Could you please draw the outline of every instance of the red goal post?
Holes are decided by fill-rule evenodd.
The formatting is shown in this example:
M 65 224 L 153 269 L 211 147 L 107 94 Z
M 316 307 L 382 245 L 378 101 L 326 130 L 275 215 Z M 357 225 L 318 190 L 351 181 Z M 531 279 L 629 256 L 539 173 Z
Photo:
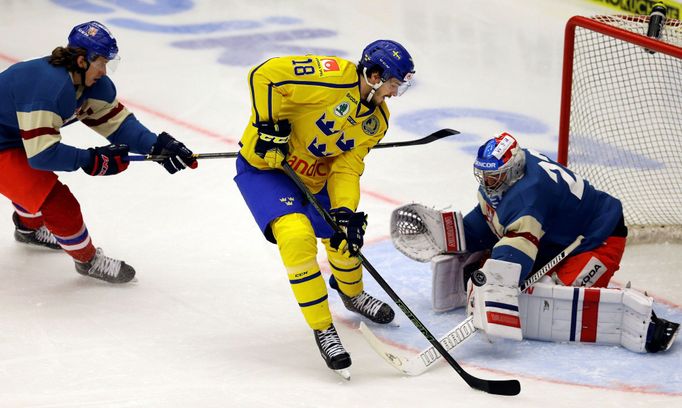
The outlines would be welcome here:
M 559 135 L 558 161 L 569 167 L 596 187 L 617 197 L 623 202 L 626 223 L 630 230 L 629 242 L 682 241 L 682 27 L 680 21 L 670 19 L 666 21 L 660 40 L 646 37 L 649 16 L 601 16 L 589 17 L 575 16 L 568 21 L 565 32 L 564 55 Z

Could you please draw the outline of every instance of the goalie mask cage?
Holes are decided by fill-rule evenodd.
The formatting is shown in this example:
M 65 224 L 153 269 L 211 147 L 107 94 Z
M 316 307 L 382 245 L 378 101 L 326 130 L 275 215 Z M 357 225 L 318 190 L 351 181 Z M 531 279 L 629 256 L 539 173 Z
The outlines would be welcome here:
M 628 242 L 682 241 L 682 47 L 682 29 L 678 20 L 667 19 L 660 41 L 646 37 L 649 16 L 597 16 L 589 18 L 578 16 L 568 20 L 565 36 L 558 160 L 586 179 L 597 188 L 613 195 L 622 201 L 626 225 L 630 228 Z

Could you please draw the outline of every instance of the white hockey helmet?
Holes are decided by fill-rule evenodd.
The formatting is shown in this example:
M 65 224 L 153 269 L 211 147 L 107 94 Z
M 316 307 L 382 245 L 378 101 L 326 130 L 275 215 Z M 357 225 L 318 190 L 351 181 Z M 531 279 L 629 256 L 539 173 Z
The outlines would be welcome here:
M 499 198 L 515 183 L 523 177 L 525 170 L 525 153 L 521 148 L 515 138 L 509 133 L 504 132 L 499 135 L 486 141 L 478 150 L 477 156 L 474 165 L 474 175 L 485 193 L 491 198 Z

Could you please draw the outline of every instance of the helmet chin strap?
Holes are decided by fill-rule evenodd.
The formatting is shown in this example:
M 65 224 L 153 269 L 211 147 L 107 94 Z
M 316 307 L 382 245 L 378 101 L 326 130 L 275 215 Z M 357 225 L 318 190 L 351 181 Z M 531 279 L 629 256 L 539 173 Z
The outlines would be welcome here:
M 382 86 L 384 82 L 381 80 L 376 84 L 371 84 L 368 79 L 367 74 L 367 67 L 363 68 L 363 76 L 366 83 L 368 85 L 372 88 L 368 95 L 368 96 L 365 101 L 368 103 L 370 103 L 376 91 L 377 90 Z
M 78 72 L 80 75 L 81 80 L 81 84 L 83 87 L 87 87 L 86 82 L 86 71 L 89 69 L 90 65 L 89 59 L 88 61 L 86 56 L 85 60 L 87 65 L 86 66 L 84 69 L 82 68 L 79 69 Z

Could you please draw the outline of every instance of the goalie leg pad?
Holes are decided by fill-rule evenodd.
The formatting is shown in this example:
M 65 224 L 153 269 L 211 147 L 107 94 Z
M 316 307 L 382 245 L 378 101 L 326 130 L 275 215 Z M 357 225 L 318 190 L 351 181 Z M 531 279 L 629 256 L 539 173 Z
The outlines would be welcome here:
M 567 287 L 542 283 L 537 283 L 518 299 L 524 338 L 539 340 L 560 342 L 564 341 L 614 345 L 620 345 L 634 352 L 644 352 L 653 303 L 652 299 L 633 289 L 616 289 Z
M 483 331 L 490 336 L 508 338 L 516 340 L 522 340 L 522 332 L 519 314 L 519 287 L 518 283 L 521 271 L 521 264 L 492 259 L 488 259 L 480 271 L 475 272 L 479 277 L 483 275 L 484 279 L 470 279 L 468 286 L 470 297 L 468 305 L 473 316 L 473 323 L 475 327 Z M 472 282 L 477 281 L 483 285 L 477 286 Z
M 465 306 L 467 298 L 467 292 L 465 287 L 464 272 L 467 267 L 479 263 L 486 253 L 485 251 L 481 251 L 471 254 L 468 253 L 459 255 L 438 255 L 431 260 L 432 280 L 432 307 L 435 312 L 444 312 Z

